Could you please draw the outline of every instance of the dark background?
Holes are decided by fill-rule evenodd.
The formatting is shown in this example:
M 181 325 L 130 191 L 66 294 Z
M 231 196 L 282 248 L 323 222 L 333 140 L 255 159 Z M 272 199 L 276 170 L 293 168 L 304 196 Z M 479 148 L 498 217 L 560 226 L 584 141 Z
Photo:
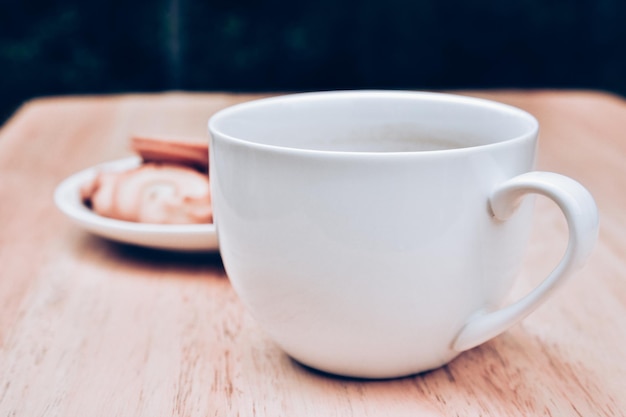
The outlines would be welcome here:
M 365 88 L 438 89 L 478 88 L 578 88 L 606 90 L 626 95 L 626 4 L 623 0 L 571 1 L 534 0 L 514 1 L 492 0 L 413 0 L 347 1 L 159 0 L 111 1 L 95 0 L 0 0 L 0 123 L 26 99 L 43 95 L 176 90 L 231 91 L 288 91 Z

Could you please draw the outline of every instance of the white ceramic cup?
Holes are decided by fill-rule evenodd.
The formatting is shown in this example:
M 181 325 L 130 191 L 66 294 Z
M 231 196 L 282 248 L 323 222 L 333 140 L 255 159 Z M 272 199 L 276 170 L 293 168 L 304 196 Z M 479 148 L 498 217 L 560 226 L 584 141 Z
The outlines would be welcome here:
M 578 182 L 558 174 L 533 171 L 538 128 L 536 119 L 522 110 L 490 101 L 447 94 L 380 91 L 355 91 L 299 94 L 254 101 L 230 107 L 214 115 L 208 124 L 211 135 L 210 174 L 216 226 L 223 263 L 235 290 L 251 314 L 284 351 L 301 363 L 330 373 L 367 378 L 398 377 L 439 367 L 461 353 L 503 332 L 531 312 L 586 260 L 597 238 L 598 216 L 593 198 Z M 519 269 L 531 227 L 532 199 L 523 196 L 536 193 L 552 198 L 562 210 L 569 225 L 569 244 L 563 259 L 539 286 L 515 303 L 501 307 Z

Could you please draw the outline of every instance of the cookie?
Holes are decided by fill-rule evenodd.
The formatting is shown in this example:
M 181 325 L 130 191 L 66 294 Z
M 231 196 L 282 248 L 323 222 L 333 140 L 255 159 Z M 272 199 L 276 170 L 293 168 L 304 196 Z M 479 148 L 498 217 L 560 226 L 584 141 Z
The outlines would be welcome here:
M 208 176 L 188 167 L 183 166 L 157 163 L 146 163 L 136 168 L 121 172 L 101 172 L 91 182 L 84 185 L 81 190 L 83 201 L 96 213 L 102 216 L 132 222 L 164 224 L 195 224 L 212 222 L 212 209 Z
M 154 162 L 178 164 L 192 167 L 202 172 L 208 172 L 208 141 L 199 139 L 171 139 L 160 137 L 154 137 L 140 136 L 136 135 L 131 138 L 131 148 L 135 152 L 142 158 L 144 162 Z

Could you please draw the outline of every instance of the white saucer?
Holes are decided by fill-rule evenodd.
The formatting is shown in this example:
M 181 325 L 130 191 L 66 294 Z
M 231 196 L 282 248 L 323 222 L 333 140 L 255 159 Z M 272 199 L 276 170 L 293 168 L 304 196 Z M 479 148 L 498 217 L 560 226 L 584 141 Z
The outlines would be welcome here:
M 121 221 L 100 216 L 92 211 L 82 203 L 79 192 L 81 185 L 94 177 L 99 170 L 126 170 L 137 166 L 141 163 L 139 157 L 132 157 L 101 164 L 79 172 L 65 179 L 55 190 L 54 199 L 58 208 L 76 224 L 90 232 L 103 237 L 120 242 L 160 249 L 188 251 L 214 251 L 218 249 L 216 230 L 214 224 L 190 225 L 172 225 L 150 224 Z

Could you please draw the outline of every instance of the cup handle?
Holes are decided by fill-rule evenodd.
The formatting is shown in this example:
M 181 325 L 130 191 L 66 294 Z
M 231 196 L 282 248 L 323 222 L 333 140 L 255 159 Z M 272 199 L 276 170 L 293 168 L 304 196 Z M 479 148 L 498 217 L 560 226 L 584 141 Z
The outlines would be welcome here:
M 569 228 L 569 239 L 566 251 L 560 262 L 544 281 L 523 298 L 512 304 L 492 312 L 480 312 L 471 317 L 454 340 L 452 348 L 458 351 L 468 350 L 496 336 L 521 320 L 534 310 L 559 286 L 576 271 L 581 268 L 592 251 L 598 236 L 599 220 L 597 207 L 591 195 L 582 185 L 568 177 L 556 173 L 534 171 L 513 178 L 498 186 L 490 196 L 490 206 L 495 218 L 503 222 L 511 217 L 519 205 L 524 195 L 528 193 L 537 193 L 552 199 L 564 213 Z

